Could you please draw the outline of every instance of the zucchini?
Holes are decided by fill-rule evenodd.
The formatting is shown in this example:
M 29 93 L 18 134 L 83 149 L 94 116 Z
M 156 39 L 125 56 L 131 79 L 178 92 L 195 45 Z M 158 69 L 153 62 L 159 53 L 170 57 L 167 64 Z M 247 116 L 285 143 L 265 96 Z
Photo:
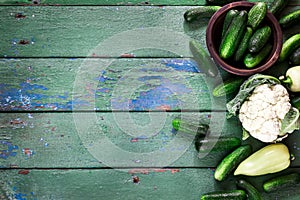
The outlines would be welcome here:
M 207 138 L 202 138 L 198 137 L 195 141 L 195 147 L 198 152 L 204 153 L 212 151 L 215 152 L 229 151 L 238 147 L 241 145 L 241 141 L 239 138 L 233 137 L 225 137 L 215 138 L 211 138 L 205 139 Z M 213 148 L 210 147 L 214 146 L 213 147 Z
M 300 17 L 300 9 L 293 11 L 288 14 L 287 14 L 283 16 L 279 19 L 279 24 L 280 24 L 282 28 L 286 28 L 291 27 L 291 26 L 296 24 L 299 23 Z
M 291 64 L 294 65 L 299 65 L 300 63 L 300 47 L 297 48 L 297 49 L 293 51 L 289 59 Z
M 277 191 L 283 188 L 284 188 L 296 185 L 296 184 L 300 183 L 300 174 L 298 173 L 290 173 L 290 174 L 278 176 L 274 178 L 268 180 L 263 183 L 263 187 L 264 191 L 269 192 Z
M 234 9 L 230 9 L 232 10 L 229 10 L 226 14 L 223 25 L 222 32 L 222 37 L 223 39 L 231 23 L 234 18 L 234 17 L 238 15 L 239 11 Z
M 295 96 L 297 97 L 292 97 L 291 99 L 291 103 L 293 106 L 294 107 L 298 109 L 299 111 L 300 109 L 300 96 Z
M 265 2 L 258 2 L 249 10 L 248 17 L 247 25 L 251 27 L 252 27 L 253 30 L 256 30 L 259 26 L 265 17 L 267 12 L 267 6 Z
M 217 191 L 204 194 L 201 196 L 201 200 L 242 200 L 246 199 L 247 196 L 245 191 L 243 190 L 230 190 L 226 191 Z
M 196 20 L 200 17 L 202 18 L 205 17 L 209 18 L 217 11 L 222 7 L 218 6 L 197 6 L 199 7 L 192 8 L 185 11 L 184 16 L 185 21 L 190 22 L 192 22 Z
M 272 49 L 272 45 L 271 44 L 267 44 L 260 52 L 253 54 L 249 53 L 245 56 L 244 61 L 245 66 L 248 68 L 253 68 L 260 64 L 264 59 L 268 56 Z
M 237 181 L 237 187 L 241 189 L 246 191 L 248 198 L 248 200 L 262 200 L 261 194 L 259 192 L 252 184 L 243 179 L 241 179 Z
M 206 3 L 209 5 L 217 5 L 222 6 L 229 3 L 237 1 L 235 0 L 206 0 Z
M 298 33 L 288 38 L 283 44 L 281 52 L 279 56 L 279 61 L 283 61 L 287 59 L 299 46 L 300 48 L 300 33 Z
M 188 122 L 177 118 L 172 120 L 172 125 L 174 129 L 174 130 L 189 134 L 189 135 L 198 136 L 205 136 L 208 131 L 209 127 L 207 124 L 204 124 Z
M 221 42 L 219 49 L 220 56 L 221 58 L 226 59 L 230 58 L 235 52 L 244 34 L 246 26 L 247 20 L 247 11 L 243 10 L 239 12 L 239 13 L 232 21 L 232 22 L 229 27 L 228 30 L 225 35 Z
M 195 60 L 200 71 L 202 71 L 208 75 L 212 77 L 216 77 L 217 76 L 219 71 L 216 65 L 213 61 L 210 56 L 203 48 L 201 44 L 201 43 L 196 40 L 191 40 L 189 43 L 189 47 L 194 59 Z
M 282 11 L 286 6 L 288 4 L 289 0 L 273 0 L 273 1 L 269 7 L 269 11 L 274 15 L 278 17 Z
M 219 181 L 223 181 L 239 164 L 241 162 L 251 154 L 252 150 L 251 146 L 248 144 L 246 145 L 244 145 L 237 148 L 232 152 L 225 157 L 218 165 L 216 169 L 214 174 L 214 178 Z
M 242 39 L 238 48 L 234 56 L 234 60 L 237 61 L 241 61 L 243 57 L 247 51 L 250 38 L 251 38 L 253 33 L 253 29 L 251 27 L 247 27 L 246 30 L 245 34 Z
M 255 31 L 250 39 L 249 38 L 248 48 L 251 53 L 256 53 L 260 51 L 265 45 L 269 40 L 272 32 L 270 26 L 267 25 L 260 28 Z
M 226 80 L 222 83 L 218 85 L 213 89 L 212 93 L 214 97 L 220 97 L 224 96 L 237 92 L 239 89 L 244 80 L 242 77 L 234 77 Z

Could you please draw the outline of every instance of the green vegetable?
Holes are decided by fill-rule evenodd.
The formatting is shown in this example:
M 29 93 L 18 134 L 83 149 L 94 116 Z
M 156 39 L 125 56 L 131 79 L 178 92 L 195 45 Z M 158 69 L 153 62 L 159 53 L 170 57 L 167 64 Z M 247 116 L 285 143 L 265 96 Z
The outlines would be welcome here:
M 233 116 L 237 115 L 238 112 L 240 107 L 246 99 L 249 95 L 250 96 L 252 91 L 258 86 L 266 83 L 271 84 L 278 84 L 282 83 L 276 78 L 272 76 L 259 74 L 255 74 L 251 76 L 246 80 L 244 82 L 240 87 L 240 89 L 236 97 L 226 104 L 227 109 L 228 111 L 228 115 L 227 117 L 229 118 Z
M 300 92 L 300 66 L 290 67 L 286 72 L 286 75 L 284 76 L 279 77 L 280 80 L 285 84 L 286 84 L 290 91 L 295 92 Z
M 290 155 L 289 150 L 286 145 L 285 145 L 281 143 L 274 143 L 276 144 L 271 144 L 264 147 L 254 153 L 242 162 L 241 162 L 237 168 L 234 173 L 234 175 L 241 175 L 254 176 L 263 175 L 271 173 L 279 172 L 289 167 L 290 163 Z
M 248 196 L 248 200 L 262 200 L 261 194 L 259 192 L 252 184 L 243 179 L 241 179 L 237 181 L 237 186 L 243 190 L 245 190 Z
M 280 61 L 284 61 L 285 60 L 299 47 L 300 47 L 300 33 L 298 33 L 288 38 L 283 44 L 281 52 L 278 60 Z
M 197 137 L 195 141 L 195 146 L 196 150 L 202 153 L 204 153 L 212 151 L 217 152 L 228 151 L 236 148 L 240 146 L 241 145 L 241 141 L 239 138 L 233 137 L 209 138 Z
M 298 23 L 299 23 L 300 17 L 300 9 L 293 11 L 288 14 L 287 14 L 283 16 L 279 19 L 279 24 L 280 24 L 282 28 L 287 28 L 292 26 Z
M 223 39 L 231 23 L 235 16 L 237 16 L 239 13 L 239 11 L 234 9 L 230 9 L 232 10 L 229 10 L 226 14 L 223 25 L 222 32 L 222 37 Z
M 267 12 L 267 6 L 265 2 L 257 2 L 250 10 L 248 15 L 248 19 L 247 24 L 248 26 L 252 27 L 253 30 L 256 30 L 257 28 L 261 23 L 265 17 Z
M 259 52 L 255 53 L 250 53 L 246 54 L 245 58 L 244 59 L 244 63 L 247 68 L 253 68 L 260 64 L 260 63 L 264 61 L 270 53 L 272 49 L 272 45 L 270 44 L 266 44 Z
M 291 55 L 289 61 L 290 59 L 290 63 L 293 65 L 300 65 L 300 47 L 298 47 Z
M 197 63 L 198 66 L 200 70 L 212 77 L 216 77 L 218 74 L 218 69 L 216 65 L 212 60 L 210 56 L 203 48 L 201 44 L 201 43 L 196 40 L 191 40 L 189 43 L 189 47 L 193 56 L 193 58 Z
M 269 192 L 278 191 L 282 191 L 282 189 L 286 189 L 285 188 L 294 186 L 299 183 L 300 183 L 300 177 L 299 173 L 294 173 L 296 172 L 292 173 L 275 177 L 268 180 L 263 183 L 263 187 L 264 191 Z
M 215 179 L 219 181 L 223 181 L 236 167 L 238 164 L 251 154 L 252 149 L 250 145 L 244 145 L 239 147 L 225 157 L 218 165 L 215 171 L 214 175 Z
M 213 90 L 212 94 L 216 97 L 220 97 L 224 96 L 237 92 L 241 84 L 243 83 L 244 79 L 241 77 L 233 77 L 235 78 L 231 78 L 216 86 Z
M 196 136 L 196 135 L 200 136 L 204 136 L 206 135 L 209 128 L 210 127 L 206 124 L 202 124 L 189 121 L 183 120 L 177 118 L 172 120 L 172 125 L 175 130 L 178 131 L 189 134 L 189 135 Z
M 256 53 L 260 51 L 267 43 L 269 40 L 271 36 L 271 30 L 270 26 L 266 25 L 258 29 L 254 32 L 252 36 L 249 40 L 248 47 L 250 52 L 252 53 Z
M 282 123 L 281 125 L 280 136 L 284 136 L 287 133 L 292 133 L 294 131 L 299 129 L 300 127 L 299 114 L 299 110 L 296 108 L 292 107 L 281 122 Z
M 282 11 L 286 6 L 288 4 L 289 0 L 273 0 L 273 1 L 270 6 L 269 9 L 270 12 L 276 16 L 279 16 Z
M 234 56 L 234 60 L 237 61 L 241 61 L 247 51 L 248 47 L 249 41 L 253 34 L 253 31 L 251 27 L 246 27 L 246 31 L 244 35 L 236 52 Z
M 291 104 L 296 108 L 299 110 L 300 110 L 300 96 L 295 96 L 297 97 L 293 97 L 291 100 Z
M 203 195 L 202 194 L 201 200 L 245 200 L 247 197 L 246 192 L 242 190 L 230 190 L 226 191 L 218 191 L 207 193 Z
M 222 6 L 229 3 L 236 1 L 237 0 L 206 0 L 206 3 L 209 5 L 218 5 Z
M 200 18 L 201 17 L 209 17 L 209 18 L 217 11 L 222 7 L 218 6 L 199 6 L 199 7 L 188 9 L 190 10 L 185 11 L 184 15 L 184 19 L 188 22 L 192 22 Z
M 219 49 L 220 58 L 227 59 L 234 55 L 235 52 L 244 34 L 246 26 L 247 20 L 247 12 L 243 10 L 232 20 L 232 22 L 228 28 L 228 30 L 225 35 L 221 42 Z

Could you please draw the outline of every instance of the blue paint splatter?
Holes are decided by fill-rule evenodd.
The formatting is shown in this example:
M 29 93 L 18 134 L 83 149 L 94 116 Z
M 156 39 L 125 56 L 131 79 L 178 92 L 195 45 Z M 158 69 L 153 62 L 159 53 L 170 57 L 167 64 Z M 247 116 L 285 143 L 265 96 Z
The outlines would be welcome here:
M 6 149 L 0 150 L 0 158 L 4 159 L 8 159 L 10 157 L 14 157 L 18 154 L 17 153 L 16 151 L 20 148 L 16 145 L 12 145 L 12 143 L 5 141 L 0 141 L 0 145 L 1 145 Z
M 167 67 L 169 68 L 173 68 L 174 70 L 179 71 L 191 72 L 198 73 L 200 72 L 197 67 L 197 63 L 196 62 L 192 60 L 178 59 L 164 59 L 160 62 L 163 64 Z

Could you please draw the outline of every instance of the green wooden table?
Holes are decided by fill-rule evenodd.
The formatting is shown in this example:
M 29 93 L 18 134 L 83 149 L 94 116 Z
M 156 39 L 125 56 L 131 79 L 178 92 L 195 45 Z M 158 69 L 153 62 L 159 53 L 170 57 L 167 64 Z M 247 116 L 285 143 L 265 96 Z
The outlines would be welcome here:
M 187 24 L 183 18 L 183 14 L 187 9 L 198 6 L 205 6 L 205 0 L 160 0 L 156 1 L 86 0 L 0 0 L 0 76 L 0 199 L 174 199 L 199 199 L 201 194 L 217 190 L 234 189 L 237 177 L 230 176 L 225 182 L 216 182 L 213 177 L 214 169 L 219 162 L 228 152 L 214 152 L 198 154 L 193 145 L 194 137 L 176 133 L 172 128 L 172 120 L 177 117 L 203 120 L 209 123 L 212 131 L 218 136 L 241 138 L 241 126 L 236 118 L 226 119 L 225 98 L 212 98 L 211 91 L 214 86 L 231 75 L 219 69 L 220 76 L 212 78 L 205 74 L 194 60 L 188 47 L 188 42 L 192 39 L 198 40 L 206 50 L 205 33 L 209 18 L 203 18 L 195 23 Z M 258 187 L 265 199 L 299 199 L 300 193 L 299 188 L 292 188 L 267 194 L 262 191 L 261 182 L 275 175 L 268 175 L 259 177 L 244 177 Z M 300 132 L 295 132 L 284 141 L 296 157 L 300 155 Z M 296 159 L 288 169 L 281 173 L 300 170 L 300 160 Z M 285 12 L 299 8 L 300 0 L 291 0 Z M 300 25 L 284 31 L 284 38 L 300 31 Z M 256 141 L 252 141 L 255 150 L 262 145 Z

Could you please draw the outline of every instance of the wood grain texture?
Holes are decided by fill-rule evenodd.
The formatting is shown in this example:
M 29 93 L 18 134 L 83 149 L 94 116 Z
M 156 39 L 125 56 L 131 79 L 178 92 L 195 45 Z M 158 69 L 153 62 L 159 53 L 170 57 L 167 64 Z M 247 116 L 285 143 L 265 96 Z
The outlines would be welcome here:
M 142 199 L 146 200 L 155 199 L 172 199 L 176 200 L 189 199 L 200 199 L 201 195 L 208 192 L 234 189 L 236 188 L 235 181 L 240 177 L 234 177 L 230 176 L 225 182 L 216 182 L 213 177 L 213 169 L 209 168 L 181 169 L 173 168 L 157 169 L 153 169 L 126 169 L 118 170 L 112 169 L 96 170 L 34 170 L 20 170 L 20 169 L 0 171 L 1 182 L 0 191 L 2 188 L 2 196 L 9 198 L 22 199 L 20 198 L 31 199 L 69 199 L 80 200 L 84 198 L 95 199 Z M 300 194 L 300 191 L 294 188 L 289 188 L 271 193 L 265 193 L 262 189 L 262 183 L 266 180 L 274 176 L 274 174 L 257 178 L 245 178 L 250 182 L 256 186 L 261 193 L 264 200 L 282 199 L 297 200 Z M 299 171 L 298 167 L 290 171 Z
M 212 78 L 201 73 L 201 63 L 197 64 L 193 59 L 129 59 L 125 58 L 123 59 L 3 59 L 0 63 L 0 71 L 3 77 L 0 81 L 0 109 L 3 111 L 18 111 L 22 110 L 31 111 L 53 110 L 70 111 L 80 111 L 87 110 L 92 111 L 131 110 L 136 111 L 159 110 L 224 110 L 226 101 L 223 97 L 219 98 L 212 97 L 212 90 L 215 85 L 222 82 L 222 77 Z

